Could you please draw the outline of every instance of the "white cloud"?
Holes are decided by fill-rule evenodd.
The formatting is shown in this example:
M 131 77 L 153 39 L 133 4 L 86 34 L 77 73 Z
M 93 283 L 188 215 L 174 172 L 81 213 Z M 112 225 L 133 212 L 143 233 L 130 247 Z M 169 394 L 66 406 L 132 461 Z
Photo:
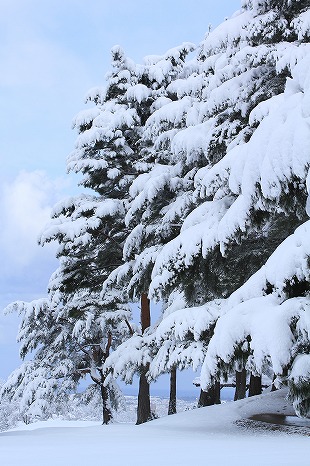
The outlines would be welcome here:
M 1 259 L 0 276 L 0 307 L 2 308 L 10 302 L 16 300 L 23 300 L 28 301 L 45 295 L 49 278 L 58 265 L 55 255 L 57 245 L 53 244 L 43 247 L 39 246 L 37 240 L 46 223 L 50 220 L 50 214 L 51 208 L 60 198 L 64 197 L 64 191 L 67 187 L 61 179 L 55 180 L 49 179 L 45 173 L 40 171 L 28 172 L 23 171 L 19 174 L 11 184 L 4 184 L 0 189 L 0 255 Z
M 53 184 L 43 172 L 37 171 L 31 173 L 21 172 L 11 185 L 5 184 L 2 189 L 1 204 L 2 230 L 1 228 L 0 239 L 2 252 L 10 267 L 26 267 L 38 254 L 39 249 L 37 243 L 37 239 L 40 232 L 44 225 L 49 220 L 52 199 L 55 194 L 55 188 Z

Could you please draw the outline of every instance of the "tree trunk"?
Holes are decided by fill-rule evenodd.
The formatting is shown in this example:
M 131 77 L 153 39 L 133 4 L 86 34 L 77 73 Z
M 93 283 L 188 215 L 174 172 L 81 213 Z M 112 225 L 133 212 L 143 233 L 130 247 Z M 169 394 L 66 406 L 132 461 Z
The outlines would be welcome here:
M 234 400 L 235 401 L 243 399 L 246 397 L 246 371 L 244 368 L 241 372 L 237 371 L 236 372 L 236 386 Z
M 250 376 L 249 391 L 248 395 L 249 397 L 261 394 L 262 392 L 262 377 L 260 376 L 254 376 L 252 373 Z
M 141 328 L 142 334 L 144 333 L 146 329 L 150 326 L 151 319 L 150 314 L 150 301 L 148 298 L 146 293 L 142 293 L 141 298 L 141 312 L 140 316 L 141 324 Z
M 87 371 L 90 375 L 91 379 L 100 387 L 101 398 L 102 402 L 102 410 L 103 424 L 108 424 L 112 421 L 113 417 L 110 405 L 110 399 L 109 392 L 108 388 L 104 385 L 105 377 L 102 371 L 99 367 L 103 365 L 109 355 L 110 350 L 112 343 L 112 335 L 109 331 L 107 339 L 107 343 L 104 352 L 99 344 L 93 345 L 91 347 L 91 364 L 97 367 L 98 375 L 94 377 L 89 369 Z
M 210 406 L 216 404 L 220 404 L 220 384 L 219 382 L 215 382 L 213 386 L 211 387 L 206 391 L 201 390 L 200 392 L 200 396 L 198 402 L 198 408 L 203 407 Z
M 176 367 L 171 368 L 170 377 L 170 395 L 168 411 L 168 415 L 174 414 L 177 412 L 176 407 L 176 388 L 177 372 Z
M 142 370 L 144 371 L 140 374 L 139 385 L 138 401 L 137 412 L 137 420 L 136 424 L 138 425 L 147 422 L 152 419 L 150 404 L 150 393 L 149 384 L 147 381 L 146 374 L 148 370 L 148 365 Z
M 221 382 L 215 382 L 214 387 L 214 404 L 221 404 L 220 393 L 221 388 L 220 383 Z
M 102 402 L 103 412 L 103 424 L 109 424 L 112 420 L 113 417 L 112 414 L 109 404 L 109 396 L 107 387 L 106 387 L 102 384 L 100 385 Z
M 137 420 L 136 425 L 144 423 L 152 419 L 150 404 L 150 393 L 149 384 L 147 381 L 146 374 L 149 368 L 148 364 L 142 370 L 140 375 L 139 386 L 138 400 L 137 415 Z M 142 293 L 141 298 L 141 329 L 143 334 L 146 329 L 150 326 L 150 302 L 148 298 L 146 293 Z

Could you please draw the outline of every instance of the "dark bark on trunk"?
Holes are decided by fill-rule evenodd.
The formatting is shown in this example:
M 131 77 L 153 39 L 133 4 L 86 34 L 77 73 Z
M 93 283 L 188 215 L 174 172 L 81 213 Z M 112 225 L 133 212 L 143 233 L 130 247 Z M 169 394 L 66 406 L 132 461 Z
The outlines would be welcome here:
M 234 400 L 235 401 L 243 399 L 246 397 L 246 371 L 244 368 L 241 372 L 237 371 L 236 372 L 236 386 Z
M 214 387 L 214 404 L 221 404 L 220 393 L 221 388 L 220 383 L 221 382 L 215 382 Z
M 148 366 L 146 366 L 143 371 L 140 375 L 139 384 L 138 403 L 137 410 L 137 420 L 136 424 L 138 425 L 147 422 L 152 419 L 150 404 L 150 391 L 149 384 L 147 381 L 146 374 L 148 370 Z
M 262 392 L 262 377 L 260 376 L 254 376 L 252 373 L 250 376 L 249 390 L 248 395 L 249 397 L 261 394 Z
M 141 327 L 142 335 L 146 329 L 150 326 L 151 319 L 150 314 L 150 302 L 148 298 L 146 293 L 142 293 L 141 298 Z
M 176 367 L 175 367 L 171 369 L 170 376 L 170 394 L 168 411 L 168 415 L 174 414 L 177 412 L 176 407 L 176 390 L 177 372 Z
M 211 387 L 206 391 L 201 390 L 200 392 L 200 396 L 198 402 L 198 408 L 203 407 L 210 406 L 216 404 L 220 404 L 220 384 L 219 382 L 215 382 L 213 386 Z
M 107 387 L 106 387 L 103 385 L 100 386 L 101 392 L 102 403 L 103 411 L 103 424 L 109 424 L 112 420 L 113 418 L 111 410 L 109 404 L 109 396 Z
M 137 420 L 136 425 L 141 424 L 146 422 L 152 419 L 150 404 L 150 390 L 148 380 L 147 382 L 146 374 L 149 368 L 148 364 L 142 370 L 140 375 L 139 386 L 138 399 L 137 416 Z M 150 325 L 150 302 L 148 298 L 146 293 L 142 293 L 141 298 L 141 326 L 142 334 Z

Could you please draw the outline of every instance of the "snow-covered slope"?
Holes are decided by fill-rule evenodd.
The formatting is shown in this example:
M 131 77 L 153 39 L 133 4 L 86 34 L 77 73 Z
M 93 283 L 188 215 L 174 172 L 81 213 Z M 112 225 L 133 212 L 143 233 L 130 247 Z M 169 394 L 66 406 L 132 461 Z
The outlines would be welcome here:
M 250 398 L 237 402 L 184 412 L 173 416 L 169 416 L 138 426 L 130 424 L 115 424 L 102 427 L 99 423 L 58 421 L 40 422 L 0 434 L 1 463 L 6 466 L 51 466 L 58 465 L 75 466 L 91 464 L 112 464 L 116 466 L 163 465 L 171 464 L 178 466 L 197 464 L 209 466 L 226 465 L 233 466 L 251 464 L 251 466 L 272 465 L 292 466 L 294 464 L 306 464 L 305 457 L 309 443 L 305 428 L 298 433 L 293 427 L 291 436 L 287 431 L 276 431 L 244 427 L 241 421 L 255 414 L 280 412 L 288 415 L 292 414 L 292 410 L 285 400 L 285 392 L 281 391 Z

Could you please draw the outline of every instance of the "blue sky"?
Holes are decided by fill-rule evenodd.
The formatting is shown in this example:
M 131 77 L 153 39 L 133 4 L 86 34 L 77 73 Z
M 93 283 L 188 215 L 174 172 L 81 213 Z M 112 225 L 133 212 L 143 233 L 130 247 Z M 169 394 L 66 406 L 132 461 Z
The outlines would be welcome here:
M 0 0 L 0 97 L 2 118 L 0 130 L 0 255 L 1 259 L 0 280 L 0 309 L 16 299 L 28 301 L 44 295 L 49 277 L 56 267 L 55 246 L 42 248 L 37 245 L 37 237 L 48 220 L 51 207 L 56 201 L 77 190 L 75 178 L 66 174 L 66 158 L 74 146 L 75 134 L 71 127 L 72 118 L 84 107 L 84 97 L 90 88 L 104 84 L 104 77 L 109 68 L 111 46 L 120 43 L 128 56 L 137 62 L 142 62 L 144 56 L 164 53 L 167 49 L 187 41 L 198 43 L 202 40 L 210 24 L 213 28 L 240 8 L 241 0 L 159 0 L 155 1 L 141 0 L 87 0 Z M 18 322 L 16 316 L 3 317 L 0 313 L 0 378 L 4 378 L 19 364 L 15 340 Z

